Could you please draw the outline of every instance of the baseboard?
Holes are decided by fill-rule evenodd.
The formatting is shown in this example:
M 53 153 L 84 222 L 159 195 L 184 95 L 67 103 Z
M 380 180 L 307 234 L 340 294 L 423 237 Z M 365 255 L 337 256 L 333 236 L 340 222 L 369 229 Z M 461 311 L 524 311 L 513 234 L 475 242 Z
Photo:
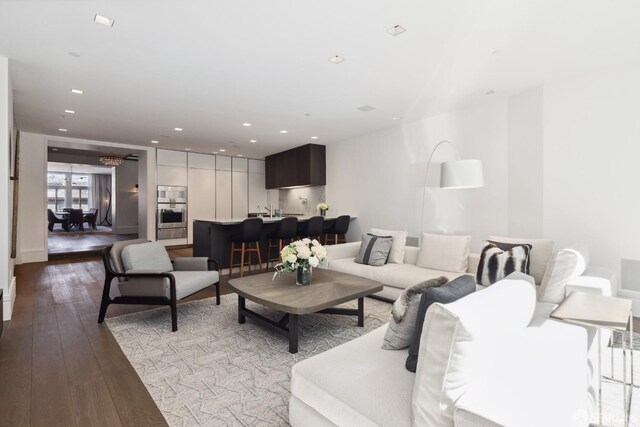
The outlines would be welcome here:
M 640 292 L 636 291 L 629 290 L 623 289 L 617 289 L 616 296 L 618 297 L 632 300 L 633 304 L 633 309 L 634 317 L 640 317 Z
M 38 262 L 44 262 L 48 261 L 48 254 L 47 250 L 42 250 L 37 249 L 33 250 L 25 250 L 21 251 L 17 259 L 17 264 L 33 263 Z
M 10 283 L 9 287 L 10 288 L 3 293 L 3 321 L 11 320 L 16 294 L 16 280 L 15 276 L 13 276 Z

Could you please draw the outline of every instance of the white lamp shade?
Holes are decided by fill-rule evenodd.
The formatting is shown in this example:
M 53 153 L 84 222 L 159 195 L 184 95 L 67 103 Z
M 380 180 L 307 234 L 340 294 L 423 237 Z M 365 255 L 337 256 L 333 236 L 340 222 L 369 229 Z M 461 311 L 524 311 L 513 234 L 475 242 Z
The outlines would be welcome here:
M 442 163 L 441 170 L 440 188 L 449 189 L 453 189 L 476 188 L 484 186 L 482 163 L 480 160 L 470 159 L 465 160 L 459 160 L 446 162 Z

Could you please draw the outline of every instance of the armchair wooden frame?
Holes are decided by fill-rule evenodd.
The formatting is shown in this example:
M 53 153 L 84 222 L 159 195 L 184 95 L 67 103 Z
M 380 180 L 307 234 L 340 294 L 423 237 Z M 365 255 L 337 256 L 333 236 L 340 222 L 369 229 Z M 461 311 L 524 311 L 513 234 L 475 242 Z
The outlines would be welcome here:
M 119 273 L 113 270 L 110 259 L 111 246 L 104 248 L 102 253 L 105 272 L 105 279 L 100 308 L 99 313 L 98 323 L 102 324 L 105 318 L 107 309 L 110 304 L 133 304 L 156 305 L 169 305 L 171 311 L 172 331 L 177 332 L 177 309 L 176 286 L 175 278 L 170 272 L 158 273 Z M 169 280 L 170 293 L 170 297 L 162 296 L 118 296 L 111 299 L 110 294 L 111 284 L 114 278 L 165 278 Z M 216 304 L 220 306 L 220 281 L 212 284 L 216 290 Z M 212 259 L 208 259 L 209 271 L 214 270 L 219 271 L 219 267 L 218 262 Z

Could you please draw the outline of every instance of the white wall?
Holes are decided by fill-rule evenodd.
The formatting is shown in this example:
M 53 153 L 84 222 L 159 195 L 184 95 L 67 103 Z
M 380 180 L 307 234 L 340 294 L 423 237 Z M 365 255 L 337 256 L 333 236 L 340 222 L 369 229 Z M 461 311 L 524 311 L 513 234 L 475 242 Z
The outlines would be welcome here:
M 509 98 L 508 111 L 508 162 L 509 166 L 508 183 L 508 235 L 515 237 L 529 237 L 540 238 L 543 234 L 543 87 L 538 87 L 515 95 Z
M 544 234 L 552 237 L 561 245 L 584 242 L 590 247 L 591 263 L 619 270 L 621 259 L 640 260 L 640 199 L 638 191 L 640 183 L 640 168 L 638 164 L 640 157 L 640 68 L 627 68 L 600 74 L 588 75 L 546 85 L 544 89 Z M 639 284 L 640 276 L 629 282 Z
M 9 179 L 9 169 L 10 165 L 9 150 L 9 137 L 14 135 L 13 100 L 13 91 L 9 71 L 9 60 L 5 57 L 0 57 L 0 165 L 2 165 L 0 176 L 0 286 L 3 290 L 3 298 L 4 320 L 10 320 L 15 300 L 15 280 L 13 276 L 13 261 L 10 257 L 11 245 L 13 184 Z
M 443 190 L 439 188 L 439 163 L 455 158 L 449 146 L 443 145 L 437 151 L 430 171 L 425 204 L 424 231 L 473 235 L 473 249 L 479 249 L 481 240 L 492 234 L 506 234 L 508 225 L 507 108 L 507 99 L 493 99 L 479 106 L 405 124 L 383 131 L 332 144 L 327 147 L 327 202 L 341 213 L 357 215 L 359 221 L 352 223 L 348 238 L 352 240 L 360 238 L 361 233 L 375 227 L 409 231 L 410 236 L 418 237 L 421 225 L 423 187 L 428 156 L 438 142 L 445 139 L 452 142 L 463 158 L 478 158 L 484 162 L 485 188 L 469 190 Z
M 19 210 L 18 229 L 18 263 L 40 262 L 48 259 L 46 219 L 46 190 L 47 168 L 47 141 L 43 135 L 21 132 L 21 151 L 30 154 L 20 156 L 20 168 L 22 172 L 20 178 Z
M 118 234 L 138 234 L 138 214 L 139 204 L 138 202 L 139 192 L 135 185 L 138 184 L 138 161 L 125 160 L 121 165 L 115 168 L 115 181 L 116 185 L 115 198 L 114 232 Z

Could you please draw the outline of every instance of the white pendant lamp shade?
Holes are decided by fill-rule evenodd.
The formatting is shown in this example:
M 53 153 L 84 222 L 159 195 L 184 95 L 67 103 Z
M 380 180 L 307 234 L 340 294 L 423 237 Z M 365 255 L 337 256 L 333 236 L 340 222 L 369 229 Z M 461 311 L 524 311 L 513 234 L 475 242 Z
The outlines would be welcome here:
M 456 160 L 442 163 L 441 170 L 440 188 L 449 189 L 479 188 L 484 186 L 482 163 L 480 160 L 472 159 Z

